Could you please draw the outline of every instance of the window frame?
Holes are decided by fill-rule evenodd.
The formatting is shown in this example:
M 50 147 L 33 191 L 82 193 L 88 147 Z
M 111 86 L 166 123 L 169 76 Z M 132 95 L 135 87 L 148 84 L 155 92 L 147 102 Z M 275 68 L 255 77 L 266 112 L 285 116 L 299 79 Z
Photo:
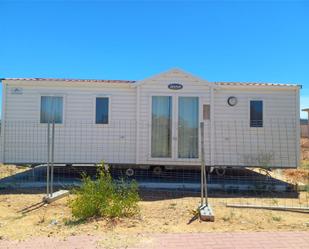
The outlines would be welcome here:
M 55 123 L 55 125 L 59 126 L 63 126 L 65 123 L 65 108 L 66 100 L 65 95 L 61 94 L 55 94 L 45 93 L 41 93 L 39 96 L 38 101 L 39 105 L 38 116 L 38 121 L 40 125 L 45 125 L 49 123 L 42 123 L 41 120 L 41 115 L 42 103 L 41 101 L 42 97 L 61 97 L 62 99 L 62 122 L 60 123 Z
M 251 98 L 250 100 L 249 98 L 248 107 L 248 111 L 249 127 L 252 128 L 264 128 L 265 122 L 265 100 L 261 98 Z M 251 123 L 251 102 L 253 101 L 261 101 L 262 103 L 262 125 L 260 126 L 252 126 Z
M 93 123 L 97 126 L 107 126 L 111 124 L 111 96 L 109 95 L 96 95 L 94 98 L 94 108 L 93 119 Z M 96 120 L 96 111 L 97 106 L 96 102 L 97 98 L 107 98 L 108 100 L 108 122 L 106 123 L 97 123 Z

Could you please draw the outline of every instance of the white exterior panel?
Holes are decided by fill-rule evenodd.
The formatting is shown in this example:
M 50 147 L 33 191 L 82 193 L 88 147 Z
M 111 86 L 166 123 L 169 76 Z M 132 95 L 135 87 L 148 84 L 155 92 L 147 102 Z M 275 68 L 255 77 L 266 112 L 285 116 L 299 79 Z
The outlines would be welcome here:
M 135 163 L 136 115 L 136 90 L 128 86 L 88 86 L 69 85 L 63 81 L 62 85 L 54 86 L 54 82 L 39 82 L 35 87 L 28 83 L 15 85 L 14 82 L 8 82 L 6 113 L 4 139 L 5 137 L 4 156 L 4 162 L 23 163 L 41 163 L 46 161 L 47 156 L 47 151 L 46 147 L 47 141 L 47 124 L 40 124 L 40 97 L 50 95 L 63 96 L 63 124 L 56 124 L 55 141 L 55 163 L 95 163 L 103 160 L 113 163 Z M 95 124 L 95 97 L 109 96 L 110 101 L 109 124 Z M 11 90 L 17 87 L 22 89 L 22 94 L 12 94 Z
M 296 167 L 299 163 L 299 88 L 295 86 L 271 86 L 251 84 L 245 85 L 211 83 L 178 70 L 172 70 L 135 83 L 106 83 L 75 81 L 47 80 L 3 80 L 3 99 L 1 141 L 1 160 L 6 163 L 44 163 L 47 159 L 47 124 L 40 124 L 40 96 L 63 96 L 63 124 L 56 124 L 55 143 L 55 163 L 97 163 L 103 160 L 109 163 L 155 165 L 200 165 L 200 152 L 197 159 L 177 159 L 178 127 L 178 110 L 177 103 L 179 96 L 199 97 L 199 121 L 203 121 L 205 125 L 203 142 L 205 146 L 205 161 L 207 166 L 250 166 L 273 167 Z M 151 158 L 151 97 L 162 96 L 172 96 L 173 112 L 172 158 Z M 95 124 L 95 97 L 109 97 L 109 124 Z M 250 127 L 250 100 L 263 100 L 263 127 Z M 203 105 L 210 105 L 210 119 L 203 120 Z M 237 97 L 237 105 L 232 107 L 227 104 L 227 99 L 231 96 Z M 182 84 L 182 89 L 174 90 L 167 86 L 172 83 Z

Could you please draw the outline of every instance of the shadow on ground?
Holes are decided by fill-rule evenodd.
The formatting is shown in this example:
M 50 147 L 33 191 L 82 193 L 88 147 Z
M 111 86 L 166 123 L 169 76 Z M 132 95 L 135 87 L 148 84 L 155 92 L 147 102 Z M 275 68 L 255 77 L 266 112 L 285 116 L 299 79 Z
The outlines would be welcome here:
M 227 169 L 225 176 L 218 176 L 214 174 L 210 174 L 207 176 L 209 197 L 214 197 L 233 198 L 237 197 L 290 198 L 297 198 L 298 194 L 294 186 L 286 182 L 253 171 L 248 169 L 240 168 L 242 169 Z M 135 170 L 135 174 L 131 177 L 127 177 L 122 169 L 112 169 L 111 174 L 114 179 L 136 180 L 138 182 L 142 200 L 160 200 L 173 198 L 192 197 L 200 195 L 200 170 L 166 170 L 159 176 L 154 175 L 150 170 L 142 170 L 144 169 Z M 0 179 L 0 190 L 2 194 L 17 194 L 21 193 L 26 194 L 41 193 L 45 193 L 46 183 L 46 166 L 37 166 L 37 167 Z M 94 178 L 97 171 L 95 167 L 75 167 L 55 166 L 54 171 L 54 189 L 70 189 L 80 186 L 83 173 Z

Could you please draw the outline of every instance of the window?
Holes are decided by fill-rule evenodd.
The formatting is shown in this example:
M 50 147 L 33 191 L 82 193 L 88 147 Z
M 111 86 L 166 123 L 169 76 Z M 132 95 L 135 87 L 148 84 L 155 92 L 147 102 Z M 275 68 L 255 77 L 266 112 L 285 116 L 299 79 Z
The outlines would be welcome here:
M 107 97 L 97 97 L 96 100 L 96 124 L 108 124 L 109 120 L 109 98 Z
M 255 101 L 250 101 L 250 127 L 263 127 L 263 101 L 259 100 L 253 100 Z
M 43 123 L 53 122 L 53 121 L 57 124 L 61 124 L 63 121 L 63 97 L 53 96 L 41 96 L 41 103 L 40 118 L 40 122 Z

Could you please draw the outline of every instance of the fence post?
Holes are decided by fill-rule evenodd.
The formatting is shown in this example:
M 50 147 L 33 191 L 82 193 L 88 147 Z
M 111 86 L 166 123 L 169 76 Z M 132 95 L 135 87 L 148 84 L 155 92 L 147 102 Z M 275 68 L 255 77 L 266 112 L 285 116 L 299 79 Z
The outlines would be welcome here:
M 201 206 L 203 206 L 204 202 L 204 185 L 203 187 L 204 179 L 204 174 L 203 174 L 205 162 L 204 161 L 204 155 L 203 157 L 204 151 L 204 123 L 202 122 L 200 122 L 200 132 L 201 140 L 200 138 L 201 144 L 201 185 L 201 191 L 200 189 L 201 195 Z
M 206 207 L 208 205 L 208 201 L 207 184 L 206 174 L 205 157 L 204 138 L 204 122 L 200 122 L 201 143 L 201 205 L 202 207 L 205 203 Z
M 50 193 L 50 122 L 48 122 L 47 127 L 47 174 L 46 185 L 46 189 L 47 197 L 49 197 Z
M 51 150 L 51 198 L 53 195 L 53 182 L 54 178 L 53 180 L 54 174 L 54 146 L 55 130 L 55 122 L 53 119 L 52 128 L 52 133 Z

